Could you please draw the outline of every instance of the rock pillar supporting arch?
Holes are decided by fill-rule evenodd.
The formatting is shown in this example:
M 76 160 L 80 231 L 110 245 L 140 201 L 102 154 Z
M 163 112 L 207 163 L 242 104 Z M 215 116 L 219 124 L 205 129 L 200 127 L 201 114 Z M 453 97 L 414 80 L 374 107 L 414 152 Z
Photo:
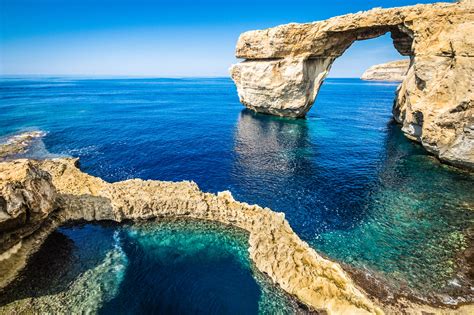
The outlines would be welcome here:
M 419 142 L 429 151 L 445 161 L 455 165 L 474 169 L 474 49 L 474 1 L 463 1 L 459 3 L 442 3 L 386 9 L 374 9 L 369 11 L 341 16 L 318 22 L 303 24 L 292 23 L 268 29 L 243 33 L 237 42 L 236 57 L 246 59 L 230 68 L 231 76 L 237 86 L 240 101 L 247 107 L 258 112 L 289 117 L 304 117 L 311 107 L 322 83 L 335 59 L 341 55 L 354 41 L 372 38 L 391 32 L 394 46 L 401 54 L 411 56 L 410 68 L 405 79 L 399 87 L 394 105 L 394 117 L 402 126 L 402 130 L 409 138 Z
M 294 117 L 304 117 L 311 107 L 318 93 L 319 89 L 331 66 L 335 58 L 329 57 L 324 58 L 313 58 L 309 59 L 301 58 L 291 58 L 268 60 L 249 60 L 233 66 L 231 70 L 233 80 L 237 83 L 238 92 L 241 102 L 248 108 L 257 112 L 281 116 Z

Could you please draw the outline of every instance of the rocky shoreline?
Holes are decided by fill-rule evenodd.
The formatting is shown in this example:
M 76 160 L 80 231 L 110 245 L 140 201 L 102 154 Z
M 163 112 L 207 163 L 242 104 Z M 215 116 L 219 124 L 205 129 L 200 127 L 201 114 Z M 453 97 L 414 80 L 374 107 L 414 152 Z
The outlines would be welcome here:
M 295 234 L 282 214 L 274 212 L 270 209 L 235 201 L 229 192 L 222 192 L 216 195 L 202 192 L 194 182 L 167 182 L 135 179 L 114 183 L 109 183 L 84 173 L 77 167 L 78 159 L 59 158 L 48 160 L 15 160 L 0 163 L 0 187 L 2 198 L 2 219 L 0 227 L 5 232 L 0 239 L 2 251 L 0 287 L 5 287 L 25 265 L 28 258 L 52 231 L 66 222 L 83 221 L 113 221 L 118 222 L 142 220 L 159 220 L 165 218 L 180 218 L 196 220 L 209 220 L 238 227 L 249 233 L 249 255 L 256 268 L 267 275 L 284 290 L 312 309 L 333 314 L 346 313 L 370 313 L 375 314 L 396 313 L 402 308 L 409 313 L 422 310 L 429 312 L 467 314 L 474 309 L 472 305 L 462 306 L 456 309 L 443 307 L 439 308 L 415 303 L 402 298 L 391 304 L 386 303 L 368 293 L 354 281 L 340 265 L 322 257 Z
M 332 313 L 349 312 L 359 312 L 380 313 L 380 309 L 357 288 L 340 266 L 323 258 L 295 235 L 282 214 L 253 205 L 236 202 L 228 191 L 215 195 L 201 192 L 195 183 L 189 182 L 174 183 L 170 182 L 131 180 L 111 184 L 81 172 L 76 166 L 77 159 L 55 159 L 42 161 L 18 160 L 0 164 L 2 179 L 2 194 L 9 209 L 16 205 L 27 213 L 32 213 L 37 209 L 30 206 L 35 202 L 52 206 L 43 208 L 42 213 L 54 213 L 52 227 L 73 220 L 110 220 L 120 222 L 126 220 L 146 220 L 163 217 L 186 218 L 210 220 L 233 225 L 249 232 L 249 249 L 250 257 L 258 269 L 266 274 L 286 291 L 315 309 L 326 310 Z M 29 199 L 18 203 L 17 194 L 24 194 L 26 189 Z M 38 243 L 35 231 L 25 238 L 33 237 Z M 20 253 L 15 252 L 6 261 L 13 259 Z M 44 194 L 51 190 L 56 190 L 55 194 Z M 53 229 L 45 228 L 46 233 Z M 5 284 L 9 279 L 2 279 Z

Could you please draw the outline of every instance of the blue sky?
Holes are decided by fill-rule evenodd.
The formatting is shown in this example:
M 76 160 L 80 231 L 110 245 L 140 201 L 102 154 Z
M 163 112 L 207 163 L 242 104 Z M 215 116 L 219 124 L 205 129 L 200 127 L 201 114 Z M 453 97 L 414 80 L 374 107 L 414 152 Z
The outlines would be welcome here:
M 309 1 L 303 0 L 225 1 L 209 0 L 205 1 L 123 0 L 0 0 L 0 74 L 98 75 L 179 77 L 184 76 L 227 76 L 229 66 L 237 61 L 234 56 L 234 47 L 240 33 L 248 30 L 266 28 L 289 22 L 308 22 L 325 19 L 337 15 L 365 10 L 375 7 L 388 7 L 435 2 L 423 0 L 391 0 L 375 1 L 343 0 Z M 332 77 L 357 77 L 370 65 L 400 58 L 387 35 L 380 38 L 356 43 L 336 62 L 331 72 Z

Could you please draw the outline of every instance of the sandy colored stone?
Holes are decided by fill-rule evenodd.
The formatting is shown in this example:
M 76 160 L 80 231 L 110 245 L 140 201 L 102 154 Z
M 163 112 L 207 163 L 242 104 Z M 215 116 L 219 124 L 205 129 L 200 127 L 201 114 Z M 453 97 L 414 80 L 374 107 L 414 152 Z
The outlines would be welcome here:
M 419 142 L 429 151 L 444 161 L 462 167 L 474 169 L 474 61 L 474 6 L 471 0 L 458 3 L 441 3 L 384 9 L 378 8 L 363 12 L 345 15 L 318 22 L 301 24 L 291 23 L 263 30 L 244 32 L 239 38 L 236 48 L 236 57 L 246 59 L 230 68 L 231 77 L 236 84 L 240 100 L 245 106 L 257 112 L 290 117 L 304 117 L 313 104 L 323 80 L 327 75 L 334 60 L 342 54 L 354 41 L 375 38 L 390 31 L 394 46 L 402 55 L 410 56 L 410 69 L 398 90 L 393 112 L 395 118 L 402 126 L 402 130 L 409 138 Z
M 367 314 L 371 313 L 378 314 L 382 313 L 381 309 L 358 288 L 338 264 L 323 258 L 294 233 L 282 213 L 276 213 L 269 209 L 235 201 L 229 192 L 223 192 L 216 195 L 202 192 L 194 182 L 169 182 L 133 179 L 115 183 L 108 183 L 100 179 L 81 172 L 76 166 L 77 159 L 54 159 L 43 161 L 34 161 L 22 160 L 0 163 L 1 170 L 24 174 L 41 174 L 45 180 L 53 183 L 57 191 L 56 205 L 60 210 L 56 215 L 63 222 L 81 219 L 90 220 L 113 220 L 118 222 L 128 219 L 136 220 L 158 218 L 186 218 L 211 220 L 233 225 L 249 232 L 249 253 L 257 268 L 265 273 L 286 291 L 313 308 L 335 313 Z M 46 198 L 50 203 L 48 196 L 39 194 L 37 199 Z
M 404 59 L 375 65 L 366 70 L 361 77 L 362 80 L 375 81 L 393 81 L 397 82 L 399 81 L 403 81 L 408 70 L 410 61 L 408 59 Z
M 31 161 L 25 160 L 11 162 L 8 164 L 0 163 L 0 232 L 0 254 L 14 247 L 24 238 L 36 231 L 42 223 L 55 208 L 56 196 L 57 198 L 56 190 L 51 181 L 51 176 L 46 172 L 33 166 Z M 8 258 L 4 254 L 1 258 Z
M 6 187 L 12 183 L 29 181 L 38 182 L 38 176 L 42 187 L 54 188 L 55 194 L 44 194 L 33 185 L 24 185 L 27 190 L 31 190 L 35 205 L 49 213 L 36 231 L 0 254 L 8 253 L 0 263 L 0 288 L 12 280 L 18 270 L 24 267 L 28 257 L 44 240 L 48 234 L 63 223 L 78 220 L 111 220 L 115 221 L 169 218 L 184 218 L 215 221 L 232 225 L 247 231 L 249 235 L 249 254 L 257 269 L 265 273 L 279 286 L 312 308 L 332 314 L 397 314 L 400 310 L 400 305 L 384 305 L 358 287 L 340 265 L 322 257 L 294 233 L 283 214 L 255 205 L 235 201 L 229 191 L 216 194 L 202 192 L 193 181 L 174 182 L 133 179 L 114 183 L 110 183 L 84 173 L 77 168 L 78 159 L 61 158 L 41 161 L 21 160 L 0 163 L 1 177 L 0 187 Z M 404 301 L 402 307 L 412 313 L 419 313 L 423 310 L 441 314 L 467 314 L 473 310 L 472 305 L 464 306 L 458 309 L 435 308 Z M 8 207 L 11 199 L 4 197 Z

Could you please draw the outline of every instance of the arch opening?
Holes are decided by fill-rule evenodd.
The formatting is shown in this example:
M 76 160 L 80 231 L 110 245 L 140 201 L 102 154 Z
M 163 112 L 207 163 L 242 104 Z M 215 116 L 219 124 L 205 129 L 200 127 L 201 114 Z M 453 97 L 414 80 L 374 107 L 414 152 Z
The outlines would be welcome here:
M 388 32 L 378 37 L 365 40 L 356 40 L 346 49 L 342 55 L 335 59 L 328 74 L 328 78 L 360 78 L 366 70 L 375 65 L 382 64 L 396 60 L 409 60 L 411 54 L 407 53 L 403 53 L 397 48 L 391 32 Z
M 393 58 L 399 59 L 405 56 L 412 56 L 411 49 L 413 40 L 411 36 L 403 31 L 397 26 L 382 26 L 384 27 L 362 28 L 348 32 L 336 32 L 330 33 L 339 43 L 333 47 L 333 52 L 330 57 L 320 56 L 310 56 L 305 62 L 305 67 L 311 70 L 303 72 L 309 82 L 308 87 L 309 93 L 306 93 L 307 97 L 305 104 L 294 117 L 304 117 L 313 105 L 317 97 L 320 88 L 323 83 L 325 78 L 331 73 L 334 63 L 339 64 L 345 57 L 345 52 L 357 43 L 368 41 L 374 44 L 374 41 L 382 41 L 383 46 L 389 47 L 393 51 L 397 51 L 399 55 L 389 54 L 389 61 L 385 56 L 385 60 L 379 58 L 375 61 L 370 61 L 370 58 L 365 58 L 366 62 L 358 65 L 359 67 L 364 66 L 365 70 L 373 65 L 394 60 Z M 370 51 L 370 45 L 363 48 L 365 52 Z M 315 66 L 315 64 L 319 65 L 323 64 L 325 67 Z M 353 64 L 350 70 L 354 70 Z M 390 39 L 387 33 L 389 33 Z

